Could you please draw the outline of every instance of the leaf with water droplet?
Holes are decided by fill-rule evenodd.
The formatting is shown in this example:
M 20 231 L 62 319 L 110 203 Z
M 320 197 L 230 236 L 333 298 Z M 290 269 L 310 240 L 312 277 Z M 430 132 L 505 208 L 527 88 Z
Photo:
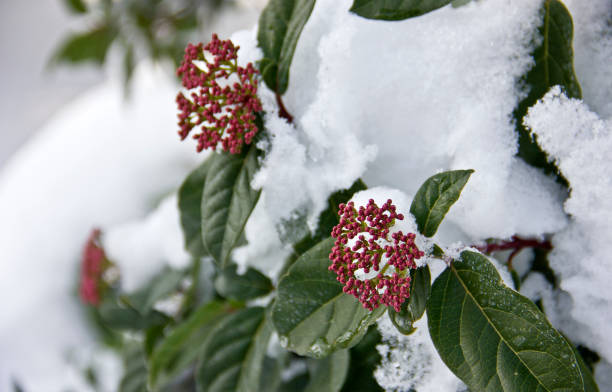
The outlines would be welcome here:
M 351 347 L 359 342 L 371 324 L 383 314 L 386 308 L 382 306 L 371 312 L 366 309 L 353 297 L 344 293 L 341 285 L 336 279 L 336 274 L 328 270 L 330 264 L 329 255 L 334 242 L 333 237 L 324 240 L 302 255 L 294 264 L 278 284 L 278 295 L 272 310 L 272 318 L 277 331 L 281 337 L 281 342 L 286 343 L 286 348 L 299 354 L 315 357 L 323 357 L 338 349 Z
M 459 260 L 455 260 L 434 282 L 427 309 L 429 331 L 435 346 L 444 362 L 472 390 L 501 391 L 561 390 L 584 391 L 585 384 L 578 370 L 578 363 L 572 348 L 558 331 L 553 328 L 544 315 L 530 300 L 504 285 L 493 264 L 481 254 L 464 250 Z

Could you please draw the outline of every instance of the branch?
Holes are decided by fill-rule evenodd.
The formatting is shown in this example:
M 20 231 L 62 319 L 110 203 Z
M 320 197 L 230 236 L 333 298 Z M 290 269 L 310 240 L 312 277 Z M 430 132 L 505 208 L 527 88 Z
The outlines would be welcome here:
M 276 98 L 276 99 L 279 109 L 279 116 L 282 118 L 286 119 L 289 123 L 293 123 L 293 117 L 287 110 L 284 105 L 280 94 L 277 92 L 276 94 L 275 92 Z

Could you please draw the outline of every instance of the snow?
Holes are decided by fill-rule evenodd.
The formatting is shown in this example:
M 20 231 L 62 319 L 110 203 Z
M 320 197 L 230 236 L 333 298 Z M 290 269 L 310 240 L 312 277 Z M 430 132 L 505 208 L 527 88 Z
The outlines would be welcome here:
M 191 258 L 184 248 L 184 240 L 181 228 L 176 194 L 172 194 L 164 199 L 157 208 L 146 217 L 107 227 L 102 238 L 104 248 L 109 259 L 117 262 L 121 276 L 121 288 L 128 292 L 136 290 L 158 273 L 167 265 L 179 269 L 187 267 Z
M 410 335 L 404 335 L 398 332 L 389 318 L 387 313 L 378 322 L 377 326 L 382 336 L 382 343 L 376 347 L 382 358 L 381 362 L 374 373 L 376 380 L 385 391 L 394 392 L 408 392 L 414 390 L 421 392 L 437 392 L 442 391 L 451 392 L 464 390 L 465 386 L 446 366 L 440 358 L 429 335 L 426 315 L 414 324 L 416 331 Z
M 76 348 L 92 351 L 95 344 L 75 295 L 78 265 L 82 247 L 93 227 L 112 227 L 127 221 L 142 219 L 163 195 L 175 190 L 189 171 L 199 160 L 191 145 L 180 143 L 174 131 L 176 114 L 173 103 L 177 88 L 176 83 L 160 70 L 145 66 L 137 72 L 131 101 L 125 101 L 120 81 L 113 81 L 95 88 L 57 114 L 30 143 L 9 161 L 0 176 L 0 247 L 2 251 L 0 297 L 5 299 L 0 304 L 0 390 L 10 390 L 11 377 L 17 379 L 27 391 L 56 391 L 69 386 L 80 391 L 89 390 L 74 373 L 74 366 L 65 360 L 65 353 Z
M 295 128 L 273 115 L 275 104 L 270 94 L 263 94 L 267 128 L 272 135 L 271 148 L 254 185 L 266 190 L 271 205 L 276 205 L 273 220 L 279 222 L 296 210 L 308 211 L 308 221 L 313 226 L 330 192 L 349 185 L 360 176 L 370 186 L 392 186 L 413 195 L 427 177 L 441 170 L 472 168 L 476 170 L 460 201 L 449 215 L 449 220 L 459 225 L 472 240 L 488 237 L 508 237 L 514 234 L 532 235 L 560 230 L 566 223 L 561 207 L 564 194 L 553 181 L 516 158 L 516 136 L 512 119 L 512 111 L 523 93 L 517 81 L 533 63 L 529 55 L 533 45 L 533 34 L 540 20 L 539 1 L 523 0 L 500 4 L 488 1 L 476 2 L 460 8 L 447 7 L 422 17 L 396 23 L 369 21 L 347 12 L 351 1 L 318 1 L 296 49 L 288 90 L 284 97 L 285 105 L 295 118 Z
M 608 362 L 612 362 L 612 338 L 607 331 L 612 322 L 612 293 L 609 288 L 612 266 L 610 239 L 612 235 L 612 181 L 609 168 L 612 151 L 612 119 L 603 120 L 582 101 L 566 97 L 559 87 L 554 87 L 542 100 L 529 110 L 524 122 L 537 136 L 539 142 L 551 156 L 571 185 L 571 193 L 563 208 L 572 217 L 568 227 L 553 237 L 553 250 L 550 255 L 550 264 L 559 277 L 561 288 L 571 294 L 573 305 L 568 311 L 577 325 L 573 328 L 563 328 L 573 341 L 595 348 Z
M 542 301 L 552 322 L 574 340 L 598 351 L 603 358 L 596 375 L 603 391 L 612 388 L 605 374 L 612 361 L 612 338 L 606 333 L 612 321 L 612 293 L 609 288 L 612 246 L 612 205 L 609 155 L 612 151 L 612 74 L 608 63 L 612 53 L 612 39 L 606 17 L 611 6 L 608 0 L 566 1 L 576 20 L 576 70 L 584 92 L 584 101 L 567 99 L 557 87 L 531 109 L 525 120 L 571 184 L 571 197 L 550 178 L 516 158 L 517 144 L 512 112 L 525 93 L 518 80 L 534 64 L 529 54 L 537 42 L 533 35 L 541 21 L 541 0 L 475 1 L 458 8 L 446 7 L 421 17 L 399 22 L 369 21 L 347 12 L 351 0 L 318 0 L 295 52 L 285 104 L 296 120 L 293 125 L 278 117 L 274 93 L 260 85 L 268 139 L 259 145 L 268 152 L 252 184 L 263 192 L 246 226 L 247 244 L 232 253 L 241 270 L 252 265 L 274 279 L 290 249 L 281 239 L 288 222 L 303 217 L 312 230 L 332 191 L 347 187 L 361 177 L 371 188 L 352 197 L 359 206 L 373 197 L 380 205 L 390 197 L 407 219 L 398 223 L 396 230 L 416 231 L 408 213 L 412 196 L 428 177 L 443 170 L 476 169 L 433 240 L 453 254 L 486 238 L 554 234 L 550 264 L 558 274 L 561 290 L 555 290 L 536 272 L 523 284 L 523 294 Z M 165 264 L 184 267 L 189 259 L 182 246 L 174 192 L 190 169 L 201 161 L 192 144 L 177 142 L 174 100 L 178 86 L 150 67 L 138 70 L 130 103 L 124 103 L 120 86 L 115 82 L 97 88 L 59 114 L 0 174 L 0 244 L 4 259 L 0 266 L 0 297 L 20 299 L 2 302 L 0 310 L 0 390 L 8 389 L 13 376 L 29 391 L 87 388 L 64 354 L 77 347 L 94 359 L 98 350 L 69 289 L 74 287 L 80 250 L 92 227 L 102 227 L 108 256 L 119 263 L 125 289 L 135 288 Z M 384 342 L 378 347 L 384 359 L 374 376 L 386 390 L 455 391 L 464 387 L 440 360 L 428 336 L 425 318 L 418 322 L 415 335 L 401 336 L 384 316 L 378 323 Z M 233 34 L 241 64 L 261 58 L 254 29 Z M 422 260 L 429 263 L 434 278 L 446 267 L 441 260 Z M 507 285 L 511 282 L 508 272 L 496 264 Z M 419 236 L 417 244 L 425 250 L 431 242 Z

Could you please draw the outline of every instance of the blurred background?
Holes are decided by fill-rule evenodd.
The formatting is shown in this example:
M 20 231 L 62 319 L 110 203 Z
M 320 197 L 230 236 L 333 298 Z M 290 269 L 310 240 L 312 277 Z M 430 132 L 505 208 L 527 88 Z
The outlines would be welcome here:
M 0 0 L 0 239 L 0 391 L 114 391 L 121 369 L 116 355 L 106 351 L 92 329 L 76 292 L 83 245 L 94 227 L 100 227 L 106 234 L 105 244 L 117 252 L 124 284 L 135 284 L 168 263 L 185 259 L 174 193 L 187 173 L 203 159 L 191 143 L 181 143 L 177 134 L 175 97 L 181 86 L 174 73 L 187 42 L 209 42 L 212 31 L 227 39 L 236 31 L 246 29 L 242 34 L 251 34 L 266 0 Z M 92 382 L 93 369 L 99 369 L 98 382 Z
M 0 63 L 0 82 L 3 87 L 0 93 L 0 167 L 60 108 L 77 97 L 80 93 L 113 77 L 123 78 L 126 83 L 126 97 L 129 97 L 129 81 L 138 62 L 150 59 L 165 65 L 168 72 L 172 72 L 171 64 L 179 60 L 186 42 L 193 40 L 207 40 L 213 27 L 222 34 L 250 26 L 255 22 L 260 9 L 265 5 L 265 0 L 10 0 L 1 0 L 0 5 L 0 48 L 2 52 Z

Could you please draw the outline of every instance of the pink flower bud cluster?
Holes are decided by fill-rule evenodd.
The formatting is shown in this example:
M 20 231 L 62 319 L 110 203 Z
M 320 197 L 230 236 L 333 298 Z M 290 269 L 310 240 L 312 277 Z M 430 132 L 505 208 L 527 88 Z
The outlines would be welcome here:
M 395 223 L 395 219 L 404 220 L 404 215 L 396 213 L 396 207 L 390 199 L 380 208 L 371 198 L 368 204 L 356 210 L 353 202 L 339 205 L 340 223 L 332 229 L 332 235 L 336 240 L 329 257 L 332 263 L 329 269 L 337 274 L 337 280 L 344 285 L 343 291 L 354 296 L 369 310 L 377 309 L 381 303 L 399 311 L 402 304 L 410 295 L 410 280 L 409 269 L 416 268 L 415 260 L 425 255 L 414 243 L 415 234 L 409 233 L 405 235 L 400 231 L 390 234 L 390 229 Z M 365 275 L 373 271 L 378 272 L 375 277 L 360 279 L 354 275 L 359 269 Z
M 81 299 L 84 303 L 96 306 L 100 303 L 101 295 L 101 288 L 103 285 L 102 276 L 108 262 L 106 258 L 105 253 L 99 243 L 99 238 L 101 233 L 99 229 L 94 229 L 91 234 L 87 242 L 83 251 L 81 269 L 81 276 L 79 292 Z
M 176 73 L 182 77 L 182 85 L 189 90 L 189 96 L 179 93 L 176 99 L 180 112 L 178 116 L 179 134 L 183 141 L 195 127 L 200 131 L 191 136 L 198 141 L 197 152 L 210 148 L 215 150 L 220 142 L 223 149 L 233 154 L 240 153 L 244 143 L 250 144 L 258 130 L 255 121 L 255 113 L 262 110 L 262 105 L 257 96 L 257 71 L 250 62 L 245 68 L 237 65 L 237 52 L 240 46 L 236 46 L 229 40 L 219 40 L 217 35 L 213 34 L 212 41 L 205 46 L 201 43 L 197 45 L 188 44 L 184 58 Z M 209 63 L 204 54 L 205 50 L 214 56 L 214 60 Z M 206 65 L 206 72 L 197 66 L 193 61 L 199 61 Z M 227 79 L 236 74 L 236 80 L 233 84 Z M 218 82 L 223 79 L 227 80 L 222 87 Z

